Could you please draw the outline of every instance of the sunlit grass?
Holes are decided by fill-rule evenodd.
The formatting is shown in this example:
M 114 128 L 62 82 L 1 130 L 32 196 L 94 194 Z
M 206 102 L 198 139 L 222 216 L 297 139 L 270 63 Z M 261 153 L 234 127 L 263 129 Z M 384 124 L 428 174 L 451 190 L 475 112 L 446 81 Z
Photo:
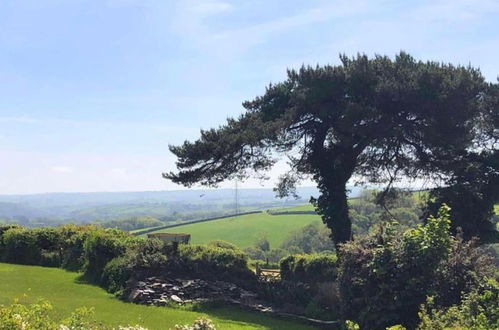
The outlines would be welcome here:
M 48 300 L 54 307 L 52 312 L 56 318 L 65 318 L 78 307 L 94 307 L 96 320 L 104 324 L 113 326 L 139 324 L 150 329 L 168 329 L 177 324 L 189 323 L 201 316 L 206 316 L 213 320 L 219 329 L 308 329 L 307 326 L 277 319 L 257 313 L 248 312 L 234 307 L 214 307 L 205 309 L 201 312 L 165 307 L 151 307 L 122 302 L 99 287 L 80 282 L 78 273 L 68 272 L 60 269 L 31 266 L 16 265 L 0 263 L 0 304 L 7 305 L 18 297 L 24 303 L 34 302 L 41 298 Z

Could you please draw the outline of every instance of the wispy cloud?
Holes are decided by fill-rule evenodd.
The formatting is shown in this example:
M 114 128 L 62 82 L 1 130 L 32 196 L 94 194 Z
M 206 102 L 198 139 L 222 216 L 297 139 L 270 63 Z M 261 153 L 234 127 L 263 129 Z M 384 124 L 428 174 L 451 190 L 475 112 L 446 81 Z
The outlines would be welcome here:
M 211 53 L 212 55 L 225 57 L 243 53 L 256 45 L 267 42 L 283 32 L 313 24 L 335 19 L 348 17 L 365 13 L 379 5 L 365 0 L 355 1 L 338 0 L 329 1 L 289 16 L 282 16 L 262 22 L 250 24 L 244 27 L 234 29 L 230 27 L 222 30 L 213 27 L 208 20 L 210 16 L 226 12 L 230 10 L 237 13 L 231 5 L 222 3 L 216 5 L 212 4 L 214 10 L 199 10 L 199 7 L 186 5 L 177 7 L 176 17 L 172 25 L 175 31 L 190 39 L 191 43 L 201 50 Z

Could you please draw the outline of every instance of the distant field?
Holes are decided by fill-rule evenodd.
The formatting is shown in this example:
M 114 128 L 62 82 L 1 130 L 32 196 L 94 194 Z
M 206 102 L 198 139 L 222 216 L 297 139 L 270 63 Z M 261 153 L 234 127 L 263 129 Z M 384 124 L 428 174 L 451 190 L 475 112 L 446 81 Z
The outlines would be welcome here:
M 313 214 L 301 214 L 271 215 L 264 212 L 260 213 L 222 219 L 170 228 L 155 231 L 155 233 L 165 232 L 174 233 L 187 233 L 191 234 L 192 244 L 203 244 L 215 240 L 222 240 L 230 242 L 242 248 L 252 246 L 257 239 L 265 237 L 269 240 L 272 248 L 277 248 L 288 236 L 290 232 L 298 229 L 312 223 L 321 223 L 320 216 Z M 288 211 L 297 210 L 312 210 L 312 206 L 302 206 L 286 209 Z
M 110 326 L 139 324 L 147 327 L 152 330 L 162 330 L 171 328 L 176 324 L 188 323 L 201 316 L 210 317 L 216 324 L 218 329 L 287 329 L 291 330 L 306 329 L 312 329 L 307 326 L 269 317 L 258 313 L 253 313 L 241 310 L 234 307 L 223 307 L 206 309 L 201 312 L 195 312 L 181 309 L 164 307 L 151 307 L 122 302 L 98 287 L 79 282 L 77 273 L 67 272 L 60 269 L 6 264 L 0 263 L 0 304 L 10 304 L 16 298 L 20 298 L 22 303 L 34 302 L 40 298 L 48 300 L 54 306 L 53 315 L 58 318 L 65 318 L 77 307 L 95 307 L 95 316 L 98 321 Z
M 214 240 L 221 239 L 232 243 L 242 248 L 252 246 L 256 240 L 262 237 L 266 237 L 271 244 L 271 248 L 276 248 L 288 237 L 289 233 L 312 223 L 321 223 L 321 219 L 318 215 L 310 214 L 292 214 L 272 215 L 262 212 L 262 213 L 233 217 L 194 224 L 188 224 L 172 228 L 163 229 L 153 232 L 156 233 L 166 232 L 171 233 L 188 233 L 192 235 L 192 243 L 197 244 L 204 244 Z M 307 204 L 295 207 L 272 210 L 279 212 L 297 212 L 314 211 L 313 205 Z M 427 191 L 413 192 L 414 198 L 418 201 L 427 196 Z M 495 206 L 495 213 L 499 215 L 499 204 Z M 350 203 L 356 203 L 356 199 L 351 199 Z

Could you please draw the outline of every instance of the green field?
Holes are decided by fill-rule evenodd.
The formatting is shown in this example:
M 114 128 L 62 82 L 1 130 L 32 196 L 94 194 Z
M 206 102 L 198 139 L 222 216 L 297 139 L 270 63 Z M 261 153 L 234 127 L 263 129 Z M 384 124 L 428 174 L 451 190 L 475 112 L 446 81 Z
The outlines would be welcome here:
M 78 307 L 94 307 L 96 320 L 110 326 L 139 324 L 150 329 L 168 329 L 177 324 L 182 324 L 191 322 L 199 316 L 206 316 L 213 320 L 219 329 L 310 329 L 307 326 L 269 317 L 261 314 L 244 311 L 234 307 L 214 307 L 198 312 L 175 308 L 161 307 L 151 307 L 122 302 L 99 287 L 79 282 L 79 274 L 58 269 L 33 266 L 26 266 L 0 263 L 0 304 L 7 305 L 18 297 L 24 303 L 36 302 L 40 297 L 47 300 L 54 306 L 53 315 L 58 318 L 65 318 Z
M 277 248 L 288 236 L 290 232 L 301 228 L 312 223 L 321 223 L 320 217 L 312 214 L 303 214 L 271 215 L 264 212 L 260 213 L 227 218 L 205 222 L 158 230 L 154 233 L 168 232 L 169 233 L 187 233 L 191 234 L 191 242 L 194 244 L 204 244 L 214 240 L 223 240 L 234 244 L 242 248 L 245 248 L 253 245 L 257 239 L 264 237 L 268 239 L 272 248 Z M 287 211 L 296 210 L 311 210 L 311 206 L 300 207 L 287 209 Z

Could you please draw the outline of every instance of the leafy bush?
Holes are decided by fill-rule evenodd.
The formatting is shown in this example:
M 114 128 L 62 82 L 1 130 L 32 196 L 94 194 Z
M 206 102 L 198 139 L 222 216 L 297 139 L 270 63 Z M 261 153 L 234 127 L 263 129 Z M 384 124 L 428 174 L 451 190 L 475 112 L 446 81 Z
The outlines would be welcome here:
M 121 291 L 125 289 L 126 283 L 130 278 L 136 265 L 132 254 L 126 254 L 126 255 L 117 257 L 108 262 L 105 266 L 102 275 L 101 280 L 101 284 L 106 287 L 109 292 L 114 293 L 121 293 Z
M 198 245 L 181 245 L 179 248 L 179 259 L 181 270 L 187 272 L 205 276 L 209 276 L 233 281 L 239 283 L 249 280 L 255 279 L 255 275 L 248 267 L 248 257 L 242 252 L 218 247 Z
M 90 226 L 86 226 L 66 225 L 59 228 L 61 235 L 61 244 L 62 254 L 61 267 L 68 270 L 77 271 L 82 270 L 85 264 L 84 247 L 84 243 L 92 231 L 96 230 L 96 227 Z
M 106 264 L 114 258 L 124 255 L 128 248 L 133 248 L 139 240 L 121 231 L 112 229 L 108 229 L 104 230 L 93 230 L 84 242 L 85 268 L 85 275 L 87 279 L 97 283 L 101 283 L 102 274 Z
M 221 240 L 215 240 L 210 242 L 206 245 L 211 246 L 226 249 L 237 251 L 241 251 L 239 247 L 232 243 Z
M 281 260 L 280 265 L 281 277 L 283 280 L 309 282 L 312 283 L 334 281 L 337 275 L 337 257 L 333 254 L 314 254 L 310 255 L 291 255 Z
M 235 271 L 239 271 L 247 269 L 247 257 L 243 252 L 213 246 L 193 245 L 181 245 L 179 249 L 180 255 L 181 258 L 190 263 L 200 271 L 217 271 L 228 272 L 233 270 Z
M 298 253 L 304 253 L 308 254 L 326 251 L 334 251 L 334 245 L 330 237 L 330 230 L 322 224 L 318 223 L 313 223 L 293 232 L 289 234 L 288 238 L 281 244 L 281 248 L 289 251 L 297 248 L 300 252 Z
M 39 263 L 40 257 L 40 250 L 37 245 L 37 238 L 34 231 L 19 227 L 20 228 L 12 228 L 4 232 L 3 236 L 4 252 L 4 260 L 8 262 L 21 264 L 36 265 Z
M 5 255 L 6 251 L 5 250 L 4 235 L 9 229 L 16 228 L 20 228 L 20 226 L 16 225 L 0 225 L 0 261 L 4 261 L 5 259 Z
M 465 329 L 477 329 L 481 330 L 494 329 L 499 329 L 499 284 L 494 280 L 488 280 L 482 287 L 466 295 L 461 303 L 448 308 L 441 309 L 435 307 L 435 303 L 432 297 L 428 298 L 426 304 L 422 306 L 419 314 L 421 321 L 417 329 L 424 330 Z
M 104 268 L 101 279 L 101 283 L 109 292 L 119 294 L 125 289 L 126 283 L 137 270 L 145 270 L 148 272 L 156 272 L 160 270 L 160 268 L 166 265 L 168 259 L 164 250 L 164 243 L 158 239 L 149 239 L 147 240 L 141 240 L 134 248 L 128 249 L 124 255 L 115 258 L 108 262 Z
M 379 234 L 342 245 L 338 281 L 341 299 L 343 318 L 357 321 L 362 329 L 380 329 L 397 323 L 414 329 L 418 322 L 418 309 L 428 295 L 435 295 L 442 305 L 448 304 L 455 299 L 459 299 L 461 291 L 467 292 L 479 284 L 490 270 L 487 259 L 468 260 L 462 253 L 469 253 L 473 248 L 462 245 L 460 240 L 453 238 L 450 234 L 449 208 L 444 205 L 440 208 L 437 218 L 430 217 L 425 225 L 407 231 L 402 235 L 396 235 L 395 225 L 387 225 Z M 455 280 L 464 277 L 466 281 Z M 445 285 L 444 281 L 453 281 Z

